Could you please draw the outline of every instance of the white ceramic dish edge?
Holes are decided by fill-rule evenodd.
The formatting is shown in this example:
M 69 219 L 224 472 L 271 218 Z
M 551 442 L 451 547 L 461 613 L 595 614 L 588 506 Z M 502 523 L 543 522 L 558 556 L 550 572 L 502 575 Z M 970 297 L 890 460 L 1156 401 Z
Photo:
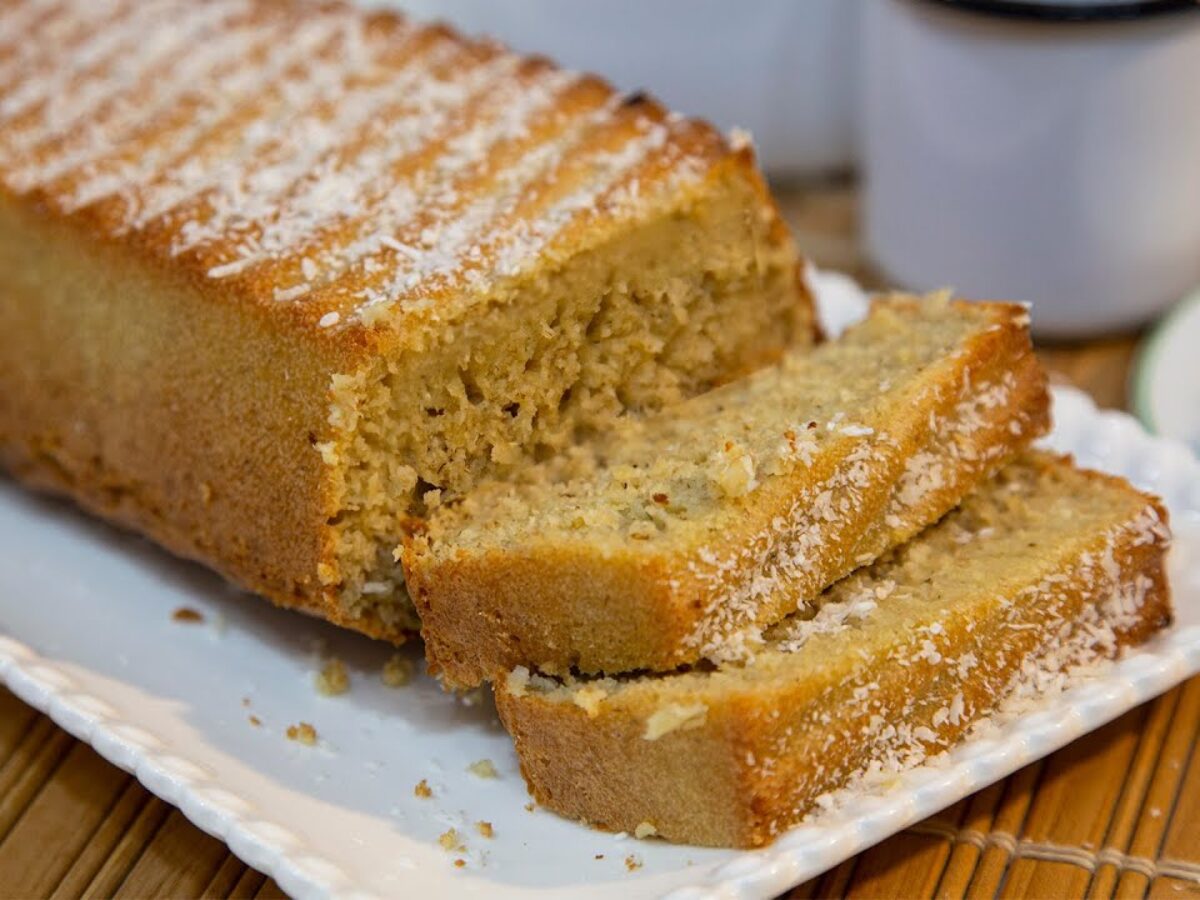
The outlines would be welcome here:
M 111 717 L 107 702 L 82 690 L 68 673 L 17 641 L 0 634 L 0 681 L 24 702 L 43 713 L 70 734 L 87 743 L 112 764 L 135 775 L 149 791 L 179 809 L 195 826 L 225 842 L 238 858 L 271 876 L 292 897 L 347 896 L 353 893 L 353 883 L 334 864 L 307 848 L 284 826 L 245 815 L 246 806 L 211 779 L 195 777 L 199 770 L 169 750 L 154 734 L 129 721 Z

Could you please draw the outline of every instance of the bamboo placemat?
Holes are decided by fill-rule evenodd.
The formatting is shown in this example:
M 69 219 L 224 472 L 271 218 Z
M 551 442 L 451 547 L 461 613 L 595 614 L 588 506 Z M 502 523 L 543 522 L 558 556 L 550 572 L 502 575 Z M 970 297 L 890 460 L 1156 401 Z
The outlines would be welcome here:
M 1200 897 L 1200 678 L 1196 679 L 866 852 L 792 892 L 791 897 Z M 178 812 L 4 690 L 0 689 L 0 897 L 284 897 L 274 882 L 240 862 L 219 841 L 200 832 Z M 803 249 L 822 266 L 851 272 L 869 286 L 880 281 L 863 260 L 856 236 L 854 187 L 846 181 L 781 192 L 782 204 Z M 1101 406 L 1124 408 L 1127 376 L 1136 335 L 1083 344 L 1040 348 L 1040 356 L 1055 375 L 1088 390 Z

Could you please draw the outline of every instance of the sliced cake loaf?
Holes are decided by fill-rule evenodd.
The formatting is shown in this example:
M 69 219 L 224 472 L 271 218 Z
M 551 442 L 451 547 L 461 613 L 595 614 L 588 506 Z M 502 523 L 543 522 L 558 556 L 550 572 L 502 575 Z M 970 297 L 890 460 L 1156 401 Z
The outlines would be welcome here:
M 620 95 L 600 80 L 384 12 L 367 12 L 347 3 L 286 0 L 11 0 L 0 5 L 0 464 L 26 483 L 63 493 L 260 593 L 368 632 L 398 639 L 417 624 L 392 555 L 404 520 L 423 511 L 425 495 L 452 497 L 486 475 L 501 476 L 631 415 L 676 402 L 778 358 L 784 347 L 812 339 L 813 318 L 790 239 L 743 142 L 730 143 L 704 123 L 673 116 L 646 95 Z
M 518 668 L 495 687 L 500 717 L 513 736 L 532 794 L 550 809 L 602 827 L 706 845 L 755 846 L 768 842 L 855 779 L 899 771 L 954 743 L 974 723 L 1016 692 L 1036 693 L 1075 665 L 1116 656 L 1124 646 L 1142 641 L 1172 619 L 1163 566 L 1168 537 L 1165 509 L 1120 479 L 1076 469 L 1066 460 L 1032 454 L 1013 464 L 934 526 L 891 555 L 837 583 L 822 595 L 819 604 L 770 628 L 763 647 L 743 665 L 668 674 L 563 681 Z
M 406 541 L 403 556 L 409 585 L 420 612 L 430 666 L 451 686 L 470 686 L 524 664 L 546 672 L 616 673 L 641 669 L 663 671 L 704 658 L 718 661 L 746 654 L 762 628 L 803 607 L 829 584 L 932 523 L 1048 426 L 1048 401 L 1044 377 L 1030 349 L 1025 310 L 1019 306 L 899 296 L 876 301 L 869 316 L 838 340 L 603 437 L 592 457 L 562 477 L 555 459 L 514 483 L 487 482 L 458 503 L 444 505 Z

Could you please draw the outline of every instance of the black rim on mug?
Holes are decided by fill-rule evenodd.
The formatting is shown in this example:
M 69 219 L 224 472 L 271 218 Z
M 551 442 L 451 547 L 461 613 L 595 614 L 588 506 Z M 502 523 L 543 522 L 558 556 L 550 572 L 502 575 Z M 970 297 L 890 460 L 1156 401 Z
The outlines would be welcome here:
M 1073 0 L 981 0 L 927 0 L 941 6 L 965 11 L 1026 19 L 1062 22 L 1088 22 L 1125 20 L 1169 13 L 1200 11 L 1199 0 Z

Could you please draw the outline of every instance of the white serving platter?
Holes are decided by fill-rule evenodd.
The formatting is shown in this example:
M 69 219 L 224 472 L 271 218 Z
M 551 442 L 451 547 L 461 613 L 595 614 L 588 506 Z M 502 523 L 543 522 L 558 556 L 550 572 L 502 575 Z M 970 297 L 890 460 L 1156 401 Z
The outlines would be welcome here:
M 27 494 L 8 481 L 0 481 L 0 677 L 16 694 L 122 767 L 296 897 L 356 896 L 619 897 L 763 897 L 781 892 L 1015 770 L 1200 671 L 1200 462 L 1179 444 L 1148 436 L 1129 416 L 1099 412 L 1075 390 L 1055 389 L 1056 427 L 1049 444 L 1161 494 L 1170 509 L 1177 538 L 1170 562 L 1179 622 L 1148 645 L 1068 691 L 932 763 L 907 773 L 884 793 L 850 798 L 817 824 L 796 828 L 767 849 L 755 852 L 697 849 L 598 833 L 528 804 L 515 756 L 488 699 L 470 705 L 445 695 L 424 675 L 402 688 L 385 687 L 378 674 L 391 649 L 241 594 L 202 568 L 176 560 L 151 544 L 87 518 L 67 504 Z M 848 279 L 818 276 L 826 321 L 841 324 L 861 313 L 863 297 Z M 346 662 L 353 682 L 348 694 L 324 698 L 313 688 L 322 648 Z M 286 727 L 302 721 L 314 724 L 321 738 L 314 748 L 285 739 Z M 448 853 L 437 837 L 452 826 L 465 836 L 466 853 Z M 486 780 L 466 771 L 472 762 L 492 759 L 500 777 Z M 201 612 L 204 623 L 175 622 L 172 611 L 185 606 Z M 496 835 L 487 840 L 474 829 L 478 820 L 491 822 Z M 426 778 L 434 796 L 418 799 L 412 788 Z

